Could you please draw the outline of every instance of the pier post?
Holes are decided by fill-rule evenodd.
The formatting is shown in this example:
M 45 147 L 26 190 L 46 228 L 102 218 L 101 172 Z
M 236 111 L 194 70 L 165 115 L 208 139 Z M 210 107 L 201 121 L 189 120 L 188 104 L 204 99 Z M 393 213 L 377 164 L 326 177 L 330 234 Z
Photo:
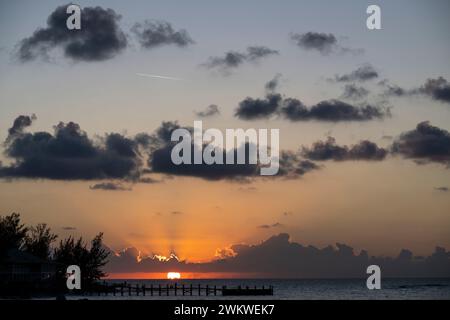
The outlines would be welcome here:
M 201 287 L 199 283 L 198 288 L 198 295 L 201 296 Z
M 146 294 L 146 288 L 144 283 L 142 286 L 142 291 L 144 297 Z
M 174 286 L 174 295 L 177 296 L 177 283 L 175 283 Z
M 191 282 L 190 287 L 190 296 L 194 295 L 193 294 L 193 286 Z
M 159 284 L 159 296 L 161 296 L 161 284 Z
M 182 295 L 185 296 L 185 286 L 183 283 L 182 288 Z
M 169 296 L 169 284 L 166 284 L 166 296 Z
M 206 285 L 206 294 L 208 297 L 209 293 L 209 287 L 210 286 Z

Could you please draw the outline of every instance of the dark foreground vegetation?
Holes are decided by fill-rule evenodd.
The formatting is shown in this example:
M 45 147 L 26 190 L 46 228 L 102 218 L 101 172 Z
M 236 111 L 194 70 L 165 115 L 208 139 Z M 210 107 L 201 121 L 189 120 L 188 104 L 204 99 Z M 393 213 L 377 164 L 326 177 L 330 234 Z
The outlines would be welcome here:
M 16 297 L 27 298 L 42 295 L 55 295 L 63 294 L 67 291 L 66 280 L 66 270 L 69 265 L 78 265 L 81 270 L 81 290 L 89 290 L 96 286 L 98 280 L 107 275 L 101 270 L 108 261 L 108 250 L 104 247 L 102 242 L 103 234 L 99 233 L 90 241 L 89 246 L 81 237 L 76 239 L 71 236 L 58 242 L 57 237 L 46 224 L 42 223 L 35 226 L 27 226 L 22 223 L 19 214 L 14 213 L 6 216 L 0 216 L 0 297 Z

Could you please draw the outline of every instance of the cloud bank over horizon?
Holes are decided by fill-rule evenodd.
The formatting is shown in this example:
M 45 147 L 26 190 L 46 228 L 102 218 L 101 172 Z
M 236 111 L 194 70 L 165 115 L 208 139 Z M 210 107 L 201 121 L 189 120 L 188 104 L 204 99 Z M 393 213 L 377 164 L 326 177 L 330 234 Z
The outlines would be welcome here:
M 238 244 L 216 251 L 219 255 L 211 261 L 198 263 L 178 259 L 175 252 L 165 259 L 158 255 L 141 256 L 140 251 L 132 247 L 111 255 L 110 261 L 106 266 L 106 271 L 110 273 L 164 273 L 175 270 L 182 273 L 237 273 L 243 276 L 283 278 L 367 278 L 366 269 L 368 265 L 375 264 L 381 267 L 384 277 L 450 277 L 450 252 L 441 247 L 436 247 L 434 252 L 430 256 L 424 257 L 415 256 L 410 250 L 402 249 L 397 257 L 379 257 L 369 256 L 368 251 L 362 250 L 359 254 L 355 254 L 354 249 L 346 244 L 338 243 L 334 246 L 330 245 L 321 249 L 310 245 L 306 246 L 289 240 L 289 234 L 281 233 L 254 245 Z

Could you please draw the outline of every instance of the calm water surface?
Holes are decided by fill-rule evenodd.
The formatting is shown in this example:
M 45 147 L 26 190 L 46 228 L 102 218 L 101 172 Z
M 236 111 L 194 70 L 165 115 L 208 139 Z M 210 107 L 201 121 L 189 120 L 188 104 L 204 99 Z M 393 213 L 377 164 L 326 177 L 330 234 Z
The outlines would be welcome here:
M 188 286 L 192 283 L 194 287 L 200 284 L 203 286 L 209 285 L 210 287 L 216 285 L 219 289 L 223 286 L 231 287 L 246 286 L 253 287 L 274 286 L 274 296 L 266 297 L 223 297 L 219 295 L 199 296 L 194 293 L 194 296 L 164 296 L 160 297 L 156 295 L 152 296 L 148 293 L 145 297 L 133 295 L 129 297 L 126 292 L 122 298 L 119 294 L 115 296 L 88 296 L 83 298 L 94 299 L 203 299 L 304 299 L 314 299 L 450 299 L 450 279 L 386 279 L 382 280 L 382 289 L 378 290 L 367 290 L 365 279 L 336 279 L 332 280 L 328 279 L 314 280 L 309 279 L 299 280 L 246 279 L 210 279 L 206 280 L 176 280 L 178 286 L 184 285 Z M 176 282 L 167 280 L 108 280 L 109 283 L 117 283 L 125 281 L 133 285 L 137 284 L 156 287 L 160 284 L 165 287 L 168 282 L 171 286 Z M 67 299 L 79 299 L 81 296 L 68 296 Z

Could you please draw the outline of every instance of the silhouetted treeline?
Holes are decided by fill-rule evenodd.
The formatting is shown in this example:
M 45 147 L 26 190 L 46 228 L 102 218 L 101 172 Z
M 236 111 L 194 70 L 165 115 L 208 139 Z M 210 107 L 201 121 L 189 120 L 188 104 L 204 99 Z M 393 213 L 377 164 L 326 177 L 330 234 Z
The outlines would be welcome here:
M 20 215 L 16 213 L 6 216 L 0 216 L 0 280 L 4 283 L 15 283 L 19 281 L 23 283 L 29 280 L 47 282 L 51 281 L 55 289 L 66 289 L 66 270 L 69 265 L 78 265 L 81 270 L 81 276 L 82 288 L 88 288 L 98 280 L 106 275 L 102 270 L 106 263 L 109 253 L 103 246 L 102 239 L 104 234 L 100 233 L 91 240 L 89 247 L 82 237 L 75 239 L 71 237 L 60 240 L 57 245 L 53 245 L 58 237 L 46 224 L 42 223 L 35 226 L 27 226 L 21 223 Z

